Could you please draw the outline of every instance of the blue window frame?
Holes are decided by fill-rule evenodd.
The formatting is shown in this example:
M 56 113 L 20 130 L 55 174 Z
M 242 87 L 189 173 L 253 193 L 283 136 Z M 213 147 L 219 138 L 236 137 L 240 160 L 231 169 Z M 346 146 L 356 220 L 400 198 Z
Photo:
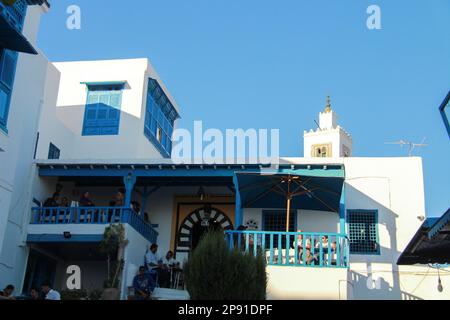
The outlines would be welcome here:
M 149 140 L 165 158 L 170 158 L 172 147 L 172 138 L 174 123 L 177 118 L 179 118 L 179 115 L 170 101 L 156 80 L 150 78 L 148 86 L 146 110 L 145 115 L 145 119 L 144 134 Z
M 0 129 L 7 133 L 7 125 L 11 99 L 18 56 L 17 52 L 2 48 L 0 48 Z M 10 24 L 14 25 L 17 30 L 22 31 L 23 25 L 25 19 L 27 7 L 27 2 L 24 0 L 18 0 L 11 6 L 6 6 L 0 2 L 1 11 L 0 13 Z
M 286 220 L 287 222 L 286 210 L 263 210 L 262 219 L 262 223 L 263 231 L 286 232 Z M 293 232 L 297 231 L 297 210 L 291 210 L 290 214 L 290 218 L 289 231 Z M 282 236 L 282 246 L 285 250 L 286 244 L 286 236 Z M 266 243 L 270 243 L 270 235 L 266 235 Z M 274 243 L 278 243 L 278 235 L 274 235 Z
M 60 157 L 60 149 L 56 147 L 53 143 L 50 143 L 49 148 L 48 159 L 59 159 Z
M 450 91 L 449 91 L 446 97 L 441 105 L 439 109 L 444 122 L 445 127 L 450 138 L 450 95 Z
M 103 85 L 88 85 L 88 91 L 82 132 L 82 136 L 108 135 L 118 135 L 119 132 L 122 96 L 122 92 L 124 88 L 124 84 Z
M 380 252 L 378 233 L 378 210 L 347 210 L 347 217 L 350 245 L 350 253 L 355 254 L 379 254 Z
M 16 52 L 5 49 L 0 49 L 0 127 L 3 131 L 7 132 L 7 126 L 9 111 L 14 80 L 18 54 Z

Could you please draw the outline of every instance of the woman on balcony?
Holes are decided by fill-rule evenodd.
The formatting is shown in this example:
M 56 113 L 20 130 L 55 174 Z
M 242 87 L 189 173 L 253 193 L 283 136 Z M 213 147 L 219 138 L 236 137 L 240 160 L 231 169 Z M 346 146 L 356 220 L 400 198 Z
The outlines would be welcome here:
M 301 230 L 296 231 L 299 233 L 297 237 L 298 247 L 298 253 L 299 257 L 298 262 L 299 260 L 302 265 L 303 263 L 304 253 L 305 251 L 306 256 L 305 261 L 306 259 L 306 264 L 310 265 L 313 259 L 313 257 L 311 253 L 311 239 L 307 237 L 304 242 L 303 239 L 303 231 Z M 302 246 L 305 245 L 305 248 Z
M 90 198 L 90 192 L 86 191 L 82 193 L 81 198 L 80 196 L 79 206 L 83 208 L 93 207 L 95 206 L 91 199 Z M 86 210 L 80 210 L 80 222 L 84 223 L 86 219 L 87 220 L 91 219 L 95 219 L 94 214 L 94 210 L 88 209 Z

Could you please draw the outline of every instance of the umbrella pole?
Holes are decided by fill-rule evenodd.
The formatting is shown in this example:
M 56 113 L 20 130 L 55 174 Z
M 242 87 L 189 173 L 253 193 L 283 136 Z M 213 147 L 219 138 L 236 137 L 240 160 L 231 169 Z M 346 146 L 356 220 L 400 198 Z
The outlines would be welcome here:
M 291 198 L 292 197 L 288 196 L 287 201 L 287 213 L 286 217 L 287 215 L 286 224 L 286 232 L 289 232 L 290 222 L 290 210 L 291 202 Z

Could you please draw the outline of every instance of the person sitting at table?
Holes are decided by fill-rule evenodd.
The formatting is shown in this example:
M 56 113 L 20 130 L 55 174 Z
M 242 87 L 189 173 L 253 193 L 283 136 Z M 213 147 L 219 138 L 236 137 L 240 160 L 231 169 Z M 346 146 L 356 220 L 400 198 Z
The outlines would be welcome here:
M 179 262 L 177 262 L 174 258 L 174 254 L 172 251 L 168 251 L 164 259 L 163 260 L 163 265 L 167 267 L 168 268 L 172 268 L 177 267 L 179 266 Z
M 59 205 L 58 201 L 59 201 L 60 194 L 56 192 L 50 197 L 51 198 L 46 199 L 43 205 L 45 207 L 58 207 Z
M 41 298 L 39 290 L 38 291 L 37 287 L 32 287 L 30 290 L 30 299 L 33 300 L 41 300 Z
M 320 264 L 320 259 L 321 261 L 320 254 L 320 248 L 322 245 L 322 263 L 326 263 L 325 260 L 325 254 L 328 254 L 328 236 L 322 236 L 321 241 L 322 242 L 316 242 L 315 247 L 316 252 L 315 255 L 314 260 L 316 264 Z
M 79 202 L 79 206 L 82 207 L 93 207 L 95 206 L 91 199 L 90 198 L 90 194 L 88 191 L 84 191 L 81 196 Z M 80 210 L 80 222 L 85 222 L 85 218 L 88 218 L 86 217 L 90 212 L 91 216 L 91 220 L 92 219 L 94 215 L 92 210 Z
M 54 192 L 51 198 L 46 199 L 43 205 L 44 208 L 55 208 L 59 206 L 59 200 L 60 194 L 56 192 Z M 42 214 L 41 219 L 45 220 L 46 222 L 53 221 L 56 215 L 56 210 L 48 209 L 43 211 Z
M 158 244 L 151 244 L 150 249 L 145 256 L 145 260 L 148 270 L 152 273 L 156 273 L 158 276 L 158 284 L 162 287 L 168 287 L 168 285 L 170 274 L 168 268 L 164 267 L 163 260 L 158 258 L 157 252 L 158 248 Z
M 7 285 L 4 290 L 0 291 L 0 299 L 3 300 L 15 300 L 14 296 L 12 295 L 15 289 L 16 288 L 12 285 Z
M 119 188 L 115 196 L 115 206 L 120 207 L 124 207 L 125 205 L 125 189 L 123 188 Z
M 90 193 L 88 191 L 84 191 L 86 192 L 83 192 L 80 198 L 80 199 L 79 203 L 80 207 L 93 207 L 95 206 L 91 199 L 90 198 Z
M 306 264 L 311 264 L 313 257 L 311 253 L 311 239 L 306 237 L 305 242 L 305 247 L 307 248 L 303 248 L 304 243 L 303 238 L 302 230 L 298 230 L 297 243 L 298 248 L 299 260 L 302 264 L 303 262 L 303 257 L 304 249 L 306 249 L 305 253 L 306 255 Z
M 156 285 L 154 280 L 150 275 L 145 273 L 145 268 L 146 267 L 142 266 L 139 269 L 139 273 L 134 277 L 133 282 L 134 294 L 135 292 L 134 299 L 137 300 L 149 300 L 150 298 L 151 293 L 155 289 Z
M 62 207 L 66 208 L 70 207 L 70 205 L 69 201 L 67 197 L 63 197 L 62 199 L 61 197 L 61 201 L 59 206 Z

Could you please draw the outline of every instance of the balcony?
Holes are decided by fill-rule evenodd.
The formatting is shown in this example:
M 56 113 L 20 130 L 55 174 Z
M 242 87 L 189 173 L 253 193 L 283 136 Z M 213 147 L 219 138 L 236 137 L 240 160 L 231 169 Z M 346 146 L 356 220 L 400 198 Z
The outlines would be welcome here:
M 5 17 L 7 21 L 17 29 L 21 31 L 25 18 L 27 6 L 27 4 L 25 0 L 17 0 L 13 5 L 9 6 L 6 5 L 2 2 L 0 2 L 0 13 Z
M 349 243 L 347 235 L 334 233 L 283 232 L 245 231 L 240 231 L 226 230 L 226 241 L 231 249 L 238 249 L 254 255 L 263 254 L 269 266 L 313 267 L 318 268 L 349 268 Z
M 123 223 L 128 224 L 150 242 L 155 244 L 157 241 L 158 234 L 150 224 L 146 222 L 130 208 L 120 207 L 37 207 L 32 209 L 32 218 L 30 224 L 33 225 L 82 225 L 86 226 L 93 225 L 103 225 L 105 226 L 114 223 Z
M 28 4 L 26 0 L 17 0 L 13 5 L 9 6 L 6 5 L 2 2 L 0 2 L 0 48 L 5 48 L 14 51 L 33 54 L 37 54 L 36 50 L 33 46 L 22 33 L 24 23 Z M 29 2 L 33 5 L 37 1 Z

